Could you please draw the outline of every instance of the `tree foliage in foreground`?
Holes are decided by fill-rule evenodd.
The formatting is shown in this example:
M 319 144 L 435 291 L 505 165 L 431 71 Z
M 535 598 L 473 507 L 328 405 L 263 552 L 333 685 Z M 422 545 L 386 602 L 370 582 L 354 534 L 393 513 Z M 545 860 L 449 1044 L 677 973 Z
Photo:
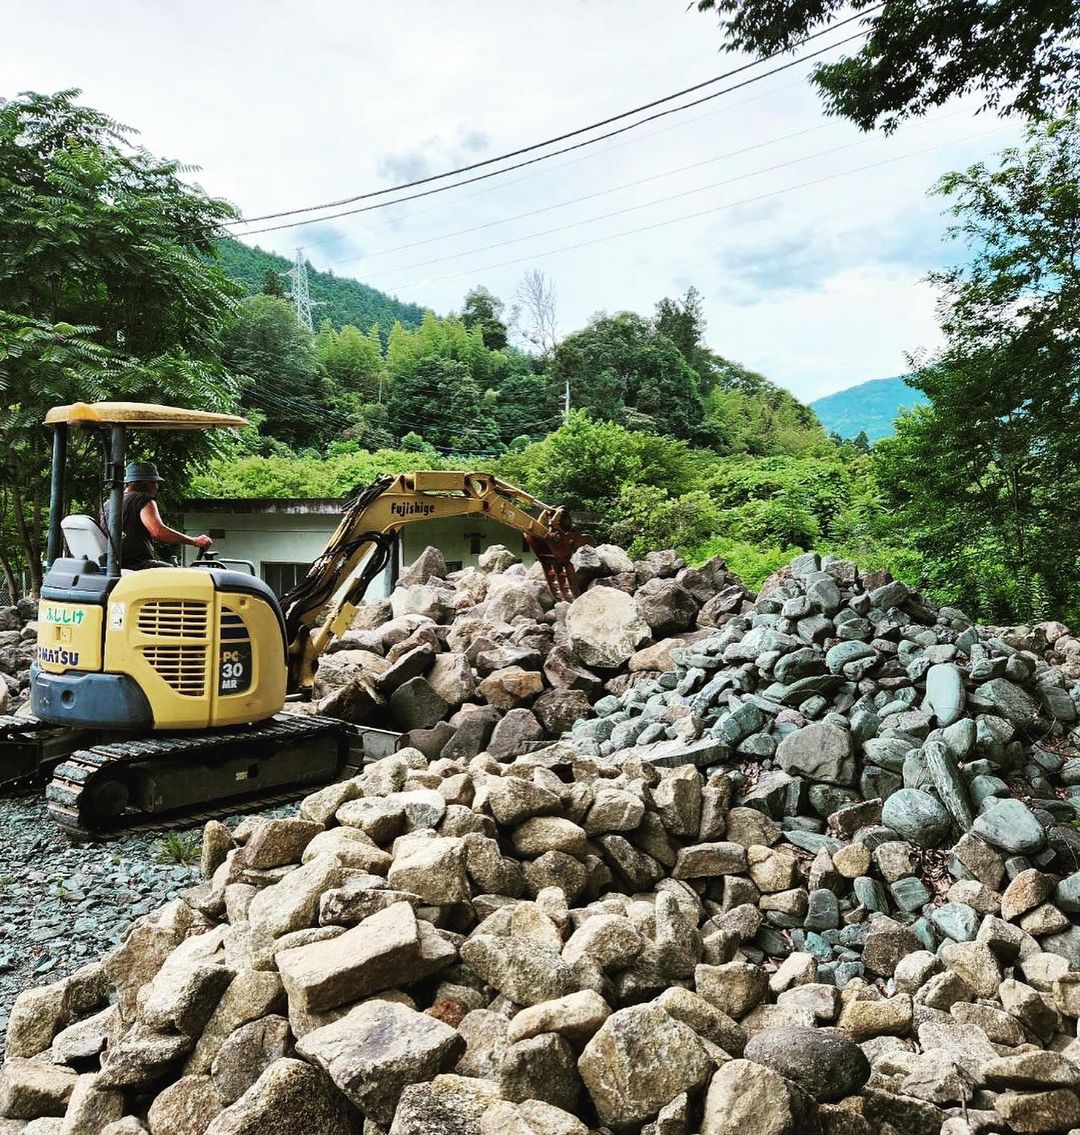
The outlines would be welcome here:
M 982 99 L 984 108 L 1036 117 L 1067 108 L 1080 94 L 1080 11 L 1072 0 L 884 0 L 776 0 L 698 0 L 699 10 L 716 10 L 730 50 L 763 57 L 796 50 L 808 34 L 820 31 L 841 16 L 866 10 L 867 39 L 842 60 L 815 65 L 812 80 L 823 95 L 828 112 L 850 119 L 866 131 L 879 126 L 891 131 L 907 117 L 920 115 L 960 94 L 974 94 Z M 856 25 L 848 25 L 839 35 L 850 35 Z
M 1076 612 L 1080 606 L 1080 504 L 1075 497 L 1080 471 L 1080 251 L 1080 123 L 1070 117 L 1030 129 L 1027 149 L 1006 149 L 995 168 L 980 164 L 941 179 L 936 191 L 949 198 L 966 254 L 961 267 L 935 276 L 942 293 L 941 324 L 947 347 L 912 380 L 931 400 L 931 405 L 901 419 L 896 437 L 876 447 L 880 481 L 923 557 L 925 575 L 939 590 L 953 595 L 978 594 L 981 607 L 999 618 L 1039 615 L 1041 608 Z
M 30 93 L 0 104 L 0 447 L 5 455 L 0 480 L 0 559 L 9 589 L 25 571 L 35 591 L 39 584 L 48 484 L 49 442 L 42 420 L 51 405 L 107 398 L 177 403 L 210 410 L 231 406 L 235 390 L 219 362 L 221 335 L 238 291 L 211 261 L 218 225 L 234 216 L 233 208 L 180 178 L 180 166 L 132 145 L 130 129 L 77 102 L 77 90 L 48 96 Z M 172 487 L 183 481 L 183 469 L 208 443 L 200 436 L 177 441 L 164 434 L 140 437 L 141 456 L 162 459 L 174 472 Z M 72 490 L 94 512 L 100 498 L 100 456 L 91 445 L 76 445 Z

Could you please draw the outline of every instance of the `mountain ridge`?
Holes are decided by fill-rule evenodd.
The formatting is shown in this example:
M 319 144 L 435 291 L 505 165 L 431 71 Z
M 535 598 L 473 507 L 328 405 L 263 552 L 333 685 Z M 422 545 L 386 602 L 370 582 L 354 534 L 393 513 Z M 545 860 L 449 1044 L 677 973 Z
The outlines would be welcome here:
M 928 402 L 926 395 L 907 384 L 905 375 L 869 380 L 814 400 L 809 404 L 827 431 L 848 439 L 853 439 L 863 431 L 871 443 L 892 435 L 894 421 L 903 410 L 911 410 Z
M 316 326 L 326 319 L 335 327 L 351 324 L 366 332 L 378 322 L 384 341 L 395 321 L 409 328 L 419 327 L 425 309 L 419 305 L 408 303 L 350 277 L 339 277 L 330 272 L 319 271 L 308 265 L 309 293 L 314 307 L 313 316 Z M 292 262 L 282 256 L 231 238 L 222 238 L 217 243 L 218 260 L 223 271 L 231 278 L 246 287 L 252 293 L 260 293 L 267 269 L 280 275 L 292 267 Z M 288 291 L 288 281 L 282 277 L 283 290 Z

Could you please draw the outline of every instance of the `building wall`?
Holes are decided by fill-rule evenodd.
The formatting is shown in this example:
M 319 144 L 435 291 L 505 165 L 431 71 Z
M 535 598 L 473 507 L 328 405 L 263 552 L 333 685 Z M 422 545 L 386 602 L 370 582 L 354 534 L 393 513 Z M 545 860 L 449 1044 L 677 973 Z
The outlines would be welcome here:
M 290 583 L 290 572 L 276 565 L 308 565 L 321 553 L 340 520 L 336 511 L 303 511 L 302 507 L 270 511 L 230 511 L 216 506 L 212 509 L 192 507 L 183 512 L 183 531 L 190 535 L 209 533 L 215 537 L 213 550 L 223 557 L 253 561 L 257 575 L 274 585 Z M 476 565 L 478 554 L 494 544 L 503 544 L 528 563 L 534 558 L 524 550 L 520 532 L 481 518 L 463 518 L 416 523 L 404 529 L 400 547 L 400 565 L 410 564 L 429 544 L 439 548 L 451 567 Z M 390 569 L 374 580 L 367 593 L 369 598 L 385 597 L 390 591 Z M 195 549 L 184 548 L 187 563 L 194 557 Z

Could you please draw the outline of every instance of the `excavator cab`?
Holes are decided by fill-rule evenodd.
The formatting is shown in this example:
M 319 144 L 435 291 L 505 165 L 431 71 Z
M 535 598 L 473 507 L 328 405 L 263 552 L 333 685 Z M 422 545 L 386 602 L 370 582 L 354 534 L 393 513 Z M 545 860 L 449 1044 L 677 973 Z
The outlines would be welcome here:
M 31 668 L 31 710 L 41 721 L 84 729 L 136 731 L 203 729 L 261 720 L 276 713 L 284 704 L 286 679 L 284 621 L 276 596 L 263 581 L 210 559 L 191 567 L 121 571 L 120 552 L 123 481 L 127 435 L 131 430 L 201 430 L 245 426 L 242 417 L 146 404 L 101 402 L 53 408 L 45 419 L 53 430 L 53 442 L 47 563 L 39 607 L 36 659 Z M 65 479 L 68 439 L 71 429 L 103 431 L 108 437 L 109 532 L 104 531 L 92 516 L 65 513 Z

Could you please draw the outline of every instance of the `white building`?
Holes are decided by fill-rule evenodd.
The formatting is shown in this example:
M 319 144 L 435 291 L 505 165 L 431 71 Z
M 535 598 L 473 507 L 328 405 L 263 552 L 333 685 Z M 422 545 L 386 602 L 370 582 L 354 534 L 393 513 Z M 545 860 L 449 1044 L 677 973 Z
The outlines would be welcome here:
M 292 587 L 305 573 L 339 523 L 343 501 L 327 498 L 283 499 L 267 498 L 193 499 L 183 504 L 183 532 L 192 535 L 207 533 L 214 539 L 214 551 L 224 558 L 249 561 L 256 575 L 265 580 L 279 596 Z M 416 523 L 405 528 L 399 541 L 399 561 L 374 581 L 368 591 L 367 598 L 384 597 L 392 588 L 391 571 L 414 560 L 429 544 L 441 549 L 450 571 L 475 564 L 479 555 L 491 545 L 504 544 L 528 563 L 533 557 L 526 547 L 521 533 L 478 516 Z M 188 563 L 194 554 L 193 549 L 185 549 Z

